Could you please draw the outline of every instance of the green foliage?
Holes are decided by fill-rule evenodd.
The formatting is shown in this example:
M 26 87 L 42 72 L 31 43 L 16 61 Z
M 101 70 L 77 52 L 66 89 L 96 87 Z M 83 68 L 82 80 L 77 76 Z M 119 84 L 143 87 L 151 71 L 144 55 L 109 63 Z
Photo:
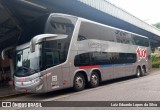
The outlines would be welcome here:
M 160 57 L 155 55 L 153 55 L 151 56 L 152 62 L 152 68 L 159 68 L 160 66 Z
M 159 61 L 159 57 L 155 55 L 153 55 L 151 56 L 152 62 L 158 62 Z
M 152 68 L 159 68 L 160 66 L 160 62 L 156 61 L 158 62 L 152 62 Z

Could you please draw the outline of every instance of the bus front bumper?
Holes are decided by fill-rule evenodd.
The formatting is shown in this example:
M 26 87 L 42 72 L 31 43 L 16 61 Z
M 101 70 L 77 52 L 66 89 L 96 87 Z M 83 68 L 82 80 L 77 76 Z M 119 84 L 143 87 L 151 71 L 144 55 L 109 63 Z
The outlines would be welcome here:
M 24 82 L 20 81 L 15 81 L 15 89 L 20 92 L 24 92 L 35 93 L 39 93 L 43 91 L 44 93 L 43 89 L 42 91 L 43 85 L 42 81 L 39 77 L 35 79 L 32 79 L 34 80 Z

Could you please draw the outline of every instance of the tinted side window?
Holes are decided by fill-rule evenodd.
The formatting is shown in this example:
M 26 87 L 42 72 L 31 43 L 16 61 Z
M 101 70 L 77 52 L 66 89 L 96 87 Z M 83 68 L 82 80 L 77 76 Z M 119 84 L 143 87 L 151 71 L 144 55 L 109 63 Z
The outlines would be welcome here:
M 90 53 L 83 53 L 85 54 L 80 54 L 75 57 L 74 64 L 76 66 L 82 66 L 91 65 L 90 60 Z
M 141 37 L 137 35 L 132 35 L 132 37 L 134 41 L 135 45 L 145 46 L 148 47 L 149 45 L 149 39 L 142 37 Z
M 43 63 L 44 67 L 49 68 L 47 67 L 51 67 L 57 65 L 66 61 L 69 47 L 69 43 L 70 39 L 69 41 L 67 37 L 66 39 L 53 40 L 45 41 L 43 44 L 43 54 L 44 58 L 43 59 Z
M 118 43 L 131 44 L 133 44 L 133 40 L 130 33 L 124 32 L 125 31 L 116 30 L 115 32 L 117 40 Z
M 77 55 L 75 58 L 74 62 L 75 66 L 83 66 L 98 65 L 116 64 L 134 63 L 136 62 L 137 58 L 135 53 L 116 53 L 112 52 L 114 53 L 110 52 L 88 52 L 90 53 L 85 53 Z
M 57 51 L 47 49 L 49 50 L 46 52 L 45 51 L 46 61 L 46 66 L 47 68 L 50 67 L 57 65 L 60 63 L 59 52 Z
M 78 39 L 76 40 L 80 41 L 90 39 L 94 39 L 108 41 L 121 43 L 126 44 L 136 45 L 149 47 L 147 46 L 149 46 L 149 39 L 136 35 L 123 31 L 108 27 L 107 27 L 100 25 L 88 22 L 81 22 L 81 24 L 79 32 Z
M 113 29 L 107 28 L 103 26 L 98 25 L 93 23 L 85 22 L 81 22 L 81 24 L 79 32 L 78 41 L 90 39 L 96 39 L 101 40 L 110 41 L 114 42 L 115 40 L 114 36 L 112 35 L 116 33 L 115 32 Z
M 119 53 L 119 61 L 120 65 L 122 63 L 135 63 L 137 59 L 136 56 L 136 54 L 132 53 Z
M 91 53 L 91 61 L 94 66 L 94 64 L 97 65 L 95 64 L 101 65 L 105 64 L 107 61 L 107 54 L 102 52 L 95 52 Z

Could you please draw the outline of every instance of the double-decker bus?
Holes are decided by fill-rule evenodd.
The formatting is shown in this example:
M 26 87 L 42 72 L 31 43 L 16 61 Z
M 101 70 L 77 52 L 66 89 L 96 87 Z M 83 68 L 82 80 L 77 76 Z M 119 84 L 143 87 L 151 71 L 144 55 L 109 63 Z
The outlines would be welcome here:
M 15 85 L 16 90 L 24 92 L 28 92 L 37 93 L 47 92 L 61 89 L 73 87 L 75 91 L 80 91 L 84 89 L 87 84 L 91 87 L 97 87 L 101 81 L 124 77 L 134 75 L 138 77 L 142 76 L 148 73 L 150 69 L 150 55 L 151 53 L 149 40 L 147 37 L 140 35 L 116 28 L 102 24 L 82 18 L 70 15 L 55 13 L 51 13 L 47 18 L 43 25 L 44 29 L 41 34 L 33 36 L 30 42 L 20 45 L 16 47 L 16 69 L 14 77 Z M 41 27 L 36 26 L 38 30 Z

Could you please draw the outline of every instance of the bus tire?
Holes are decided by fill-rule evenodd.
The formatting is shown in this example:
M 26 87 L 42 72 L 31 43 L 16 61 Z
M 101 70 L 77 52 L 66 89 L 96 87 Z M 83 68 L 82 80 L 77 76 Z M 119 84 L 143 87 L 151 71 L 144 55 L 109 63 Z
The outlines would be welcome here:
M 73 88 L 76 92 L 81 91 L 85 88 L 85 84 L 86 82 L 84 77 L 83 74 L 79 73 L 77 73 L 74 78 Z
M 136 72 L 136 76 L 137 78 L 141 76 L 141 71 L 140 67 L 137 67 Z
M 146 67 L 144 65 L 142 68 L 142 76 L 146 75 L 147 71 L 146 73 Z
M 93 71 L 91 74 L 89 85 L 91 88 L 97 87 L 99 85 L 100 79 L 100 78 L 97 72 Z

